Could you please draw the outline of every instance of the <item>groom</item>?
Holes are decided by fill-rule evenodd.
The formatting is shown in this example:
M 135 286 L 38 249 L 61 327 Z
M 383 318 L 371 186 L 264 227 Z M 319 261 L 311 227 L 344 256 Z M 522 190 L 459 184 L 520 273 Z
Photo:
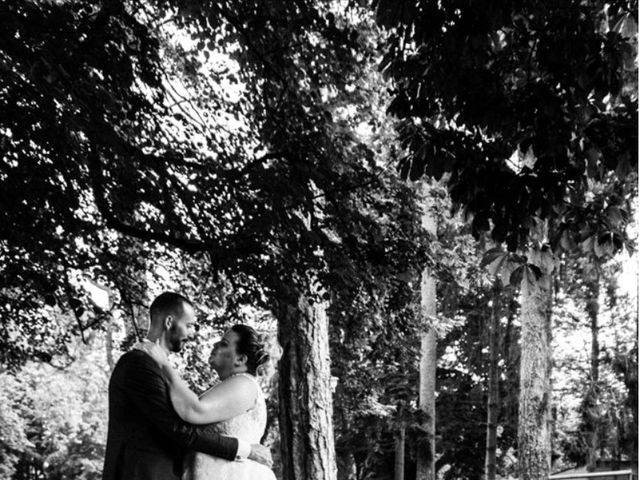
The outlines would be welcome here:
M 182 421 L 171 404 L 168 388 L 155 361 L 141 350 L 132 350 L 121 357 L 114 369 L 109 386 L 109 421 L 103 480 L 181 480 L 183 455 L 189 450 L 199 451 L 229 460 L 233 460 L 245 457 L 269 465 L 272 459 L 268 448 L 261 445 L 250 445 L 238 439 L 219 435 L 206 426 L 193 426 Z M 178 352 L 189 338 L 196 321 L 194 309 L 190 301 L 178 293 L 164 292 L 152 302 L 150 309 L 151 322 L 147 340 L 159 343 L 166 351 Z

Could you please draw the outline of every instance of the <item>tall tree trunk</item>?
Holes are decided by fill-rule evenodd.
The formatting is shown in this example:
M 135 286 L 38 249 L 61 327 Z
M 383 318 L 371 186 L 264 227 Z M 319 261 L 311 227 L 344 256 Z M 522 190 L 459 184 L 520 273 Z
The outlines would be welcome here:
M 404 426 L 401 426 L 396 436 L 395 441 L 395 453 L 394 476 L 394 480 L 404 480 L 405 476 L 405 430 Z
M 600 285 L 599 278 L 597 275 L 587 283 L 588 296 L 586 308 L 590 322 L 591 336 L 590 383 L 586 401 L 588 425 L 589 432 L 587 466 L 587 471 L 591 472 L 595 471 L 597 465 L 599 444 L 600 444 L 599 433 L 599 415 L 596 409 L 598 394 L 599 370 L 599 340 L 598 336 L 599 330 L 598 320 L 599 310 L 599 297 Z
M 325 303 L 310 304 L 307 298 L 300 296 L 297 305 L 281 303 L 278 309 L 278 338 L 283 351 L 279 367 L 279 392 L 280 402 L 279 415 L 283 476 L 284 480 L 336 480 L 337 475 L 332 417 L 332 405 L 328 326 Z
M 630 456 L 631 462 L 635 467 L 634 473 L 637 479 L 638 451 L 638 408 L 639 404 L 638 397 L 638 344 L 636 340 L 634 347 L 628 354 L 628 358 L 625 371 L 623 369 L 624 380 L 628 393 L 628 398 L 626 402 L 627 406 L 631 409 L 632 415 L 632 431 L 637 433 L 631 435 L 632 439 L 631 452 Z M 636 324 L 636 339 L 638 338 L 637 323 Z
M 524 275 L 521 292 L 521 354 L 518 433 L 518 454 L 521 480 L 548 480 L 550 472 L 551 446 L 550 441 L 550 404 L 551 330 L 550 326 L 551 308 L 551 275 L 544 271 L 542 276 L 537 281 L 533 275 Z
M 436 419 L 435 402 L 436 380 L 436 332 L 430 328 L 421 334 L 421 353 L 419 375 L 419 407 L 425 413 L 424 436 L 423 441 L 418 442 L 416 480 L 435 480 L 435 447 Z M 421 286 L 421 313 L 430 323 L 436 314 L 436 279 L 431 269 L 427 267 L 422 273 Z M 436 216 L 428 196 L 425 194 L 422 222 L 423 227 L 434 239 L 437 235 L 437 225 Z M 422 192 L 427 192 L 425 187 Z
M 499 373 L 498 368 L 500 339 L 499 336 L 499 316 L 500 309 L 498 304 L 500 291 L 497 284 L 493 290 L 494 294 L 489 327 L 489 354 L 487 410 L 486 448 L 485 457 L 485 480 L 495 480 L 496 474 L 497 427 L 499 402 Z

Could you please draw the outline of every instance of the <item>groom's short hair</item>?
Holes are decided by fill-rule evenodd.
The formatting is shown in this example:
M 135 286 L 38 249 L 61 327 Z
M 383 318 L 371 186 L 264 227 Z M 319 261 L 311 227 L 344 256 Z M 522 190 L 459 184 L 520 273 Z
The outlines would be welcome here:
M 161 321 L 168 315 L 173 315 L 177 317 L 181 317 L 184 311 L 184 305 L 187 304 L 193 306 L 190 300 L 183 295 L 173 292 L 163 292 L 154 299 L 150 306 L 149 311 L 151 322 Z

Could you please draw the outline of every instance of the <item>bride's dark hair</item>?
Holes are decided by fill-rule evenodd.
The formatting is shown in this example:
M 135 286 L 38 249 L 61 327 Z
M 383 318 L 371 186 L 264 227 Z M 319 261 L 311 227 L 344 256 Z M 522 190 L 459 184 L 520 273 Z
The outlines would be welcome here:
M 250 374 L 255 375 L 257 368 L 265 363 L 269 360 L 269 355 L 265 349 L 265 345 L 261 342 L 259 334 L 250 326 L 242 324 L 237 324 L 230 328 L 237 334 L 238 338 L 236 348 L 238 353 L 243 354 L 247 356 L 247 369 Z

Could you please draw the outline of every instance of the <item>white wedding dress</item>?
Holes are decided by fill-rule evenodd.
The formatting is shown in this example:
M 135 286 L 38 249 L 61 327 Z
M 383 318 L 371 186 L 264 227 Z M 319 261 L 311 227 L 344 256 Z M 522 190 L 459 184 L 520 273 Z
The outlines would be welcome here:
M 266 466 L 250 460 L 230 461 L 197 452 L 187 457 L 187 463 L 183 480 L 276 480 L 274 473 Z M 239 374 L 250 378 L 255 384 L 258 392 L 255 404 L 251 409 L 233 418 L 215 424 L 215 429 L 219 434 L 238 438 L 250 444 L 258 444 L 266 428 L 267 414 L 265 399 L 261 388 L 254 376 L 244 373 Z

